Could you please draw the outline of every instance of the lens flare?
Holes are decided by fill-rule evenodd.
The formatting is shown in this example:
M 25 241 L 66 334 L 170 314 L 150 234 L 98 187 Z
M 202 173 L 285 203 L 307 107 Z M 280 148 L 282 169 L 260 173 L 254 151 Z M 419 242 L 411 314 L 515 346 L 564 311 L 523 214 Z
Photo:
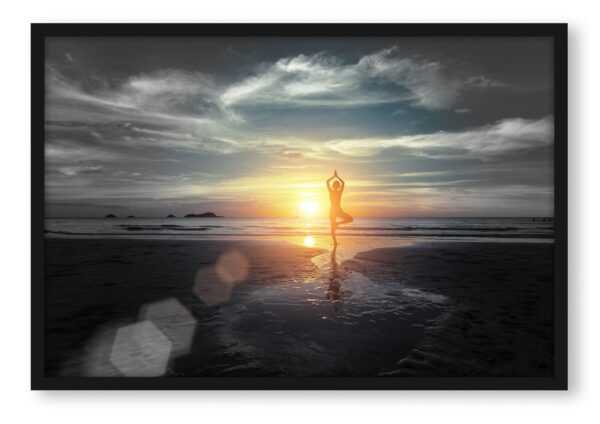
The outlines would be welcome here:
M 249 267 L 249 262 L 245 255 L 238 251 L 234 250 L 222 254 L 218 259 L 215 268 L 217 274 L 221 280 L 223 282 L 227 284 L 234 284 L 242 282 L 248 277 Z
M 165 374 L 172 347 L 172 342 L 150 321 L 142 321 L 134 324 L 119 328 L 115 336 L 110 357 L 111 362 L 124 376 L 131 377 L 157 377 Z
M 196 321 L 191 313 L 175 298 L 169 298 L 164 300 L 142 306 L 139 315 L 140 321 L 151 321 L 172 343 L 172 348 L 171 357 L 188 354 L 190 350 L 196 325 Z

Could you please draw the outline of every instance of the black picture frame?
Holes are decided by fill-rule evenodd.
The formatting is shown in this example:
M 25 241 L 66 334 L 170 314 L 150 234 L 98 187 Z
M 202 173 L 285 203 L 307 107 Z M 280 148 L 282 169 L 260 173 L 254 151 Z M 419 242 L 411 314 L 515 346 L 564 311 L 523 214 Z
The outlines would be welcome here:
M 567 140 L 567 23 L 526 24 L 273 24 L 33 24 L 31 26 L 31 322 L 31 386 L 32 390 L 49 389 L 201 389 L 210 390 L 233 389 L 487 389 L 509 389 L 566 390 L 568 386 L 567 361 L 567 158 L 568 149 Z M 334 377 L 277 377 L 267 378 L 195 377 L 129 378 L 67 377 L 48 377 L 44 375 L 44 319 L 45 315 L 44 270 L 45 239 L 44 232 L 44 171 L 45 43 L 46 37 L 61 37 L 96 36 L 234 36 L 308 36 L 329 37 L 352 36 L 506 37 L 551 37 L 554 43 L 554 211 L 555 236 L 554 251 L 554 376 L 549 378 L 471 377 L 372 377 L 366 378 Z

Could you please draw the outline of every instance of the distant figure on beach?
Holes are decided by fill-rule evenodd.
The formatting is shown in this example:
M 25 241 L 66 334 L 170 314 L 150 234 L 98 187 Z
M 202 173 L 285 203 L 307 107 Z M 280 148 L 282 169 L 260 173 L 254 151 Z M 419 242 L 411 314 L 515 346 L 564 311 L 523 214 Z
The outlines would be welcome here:
M 341 199 L 345 186 L 345 182 L 337 175 L 337 170 L 335 170 L 333 176 L 328 179 L 326 183 L 329 192 L 330 202 L 330 219 L 331 233 L 335 247 L 337 245 L 336 230 L 340 225 L 353 222 L 353 217 L 342 210 L 341 203 Z M 339 218 L 343 219 L 340 221 L 336 220 Z

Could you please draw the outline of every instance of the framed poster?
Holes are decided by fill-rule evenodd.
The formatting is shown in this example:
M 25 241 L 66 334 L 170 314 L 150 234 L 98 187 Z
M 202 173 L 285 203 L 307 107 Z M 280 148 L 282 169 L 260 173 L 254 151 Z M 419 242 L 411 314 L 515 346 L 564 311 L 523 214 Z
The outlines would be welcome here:
M 567 25 L 556 24 L 32 24 L 32 389 L 567 389 Z

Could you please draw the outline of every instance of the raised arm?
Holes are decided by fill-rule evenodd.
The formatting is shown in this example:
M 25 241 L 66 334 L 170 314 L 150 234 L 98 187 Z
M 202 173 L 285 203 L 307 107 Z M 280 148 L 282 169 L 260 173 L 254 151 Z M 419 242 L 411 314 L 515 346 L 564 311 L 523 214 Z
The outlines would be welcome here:
M 331 191 L 331 189 L 330 185 L 331 181 L 335 179 L 336 177 L 337 176 L 333 175 L 328 179 L 326 180 L 326 184 L 328 191 Z
M 341 191 L 343 191 L 345 186 L 345 181 L 340 177 L 339 176 L 337 173 L 337 171 L 335 171 L 334 177 L 335 177 L 340 181 L 341 185 Z

